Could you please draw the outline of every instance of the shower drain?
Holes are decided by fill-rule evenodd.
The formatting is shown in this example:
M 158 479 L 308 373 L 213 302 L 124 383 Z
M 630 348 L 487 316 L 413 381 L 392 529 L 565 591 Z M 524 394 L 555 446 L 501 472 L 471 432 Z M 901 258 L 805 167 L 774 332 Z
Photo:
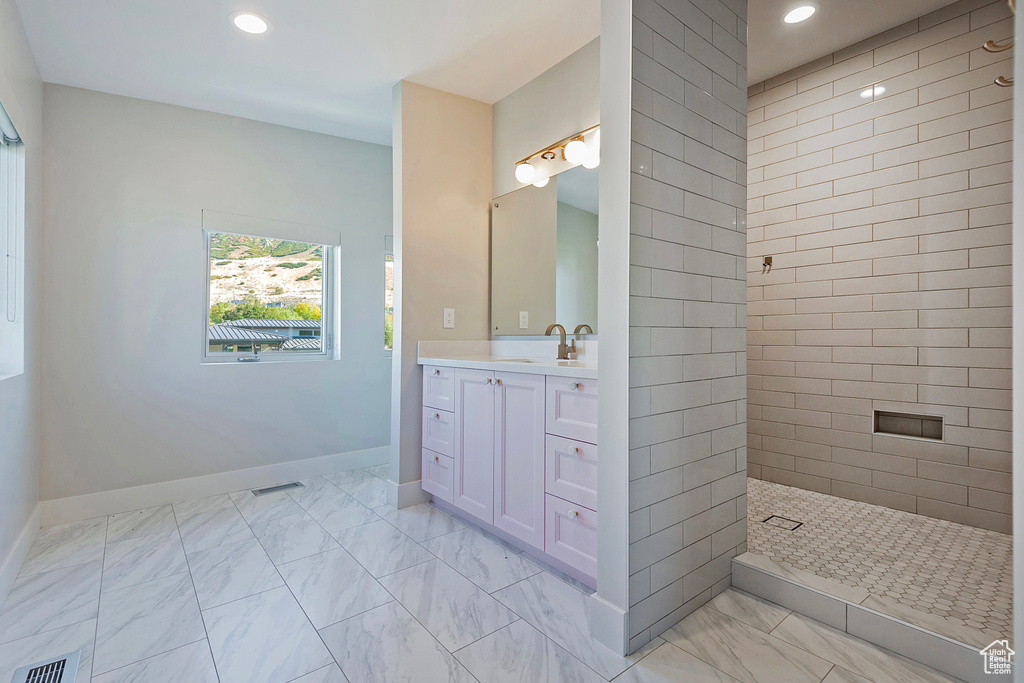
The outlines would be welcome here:
M 793 531 L 802 526 L 803 522 L 801 522 L 775 515 L 771 515 L 762 522 L 774 527 L 786 530 Z

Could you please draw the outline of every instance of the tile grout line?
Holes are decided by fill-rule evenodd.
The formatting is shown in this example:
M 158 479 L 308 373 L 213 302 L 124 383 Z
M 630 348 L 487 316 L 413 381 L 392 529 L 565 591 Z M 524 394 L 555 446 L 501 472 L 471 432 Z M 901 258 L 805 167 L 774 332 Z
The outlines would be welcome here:
M 202 607 L 198 599 L 198 593 L 187 552 L 185 552 L 183 540 L 181 536 L 177 511 L 174 510 L 172 504 L 172 511 L 175 521 L 175 527 L 178 533 L 179 539 L 182 545 L 182 551 L 185 558 L 186 564 L 196 600 L 197 607 L 203 625 L 206 643 L 218 682 L 220 682 L 220 674 L 218 666 L 212 650 L 209 634 Z
M 105 565 L 107 539 L 109 535 L 109 516 L 107 516 L 105 521 L 103 555 L 101 559 L 101 573 L 99 590 L 99 594 L 97 602 L 97 612 L 93 646 L 92 659 L 90 669 L 90 681 L 95 675 L 98 644 L 98 633 L 100 621 L 100 607 L 103 595 L 103 590 L 102 590 Z

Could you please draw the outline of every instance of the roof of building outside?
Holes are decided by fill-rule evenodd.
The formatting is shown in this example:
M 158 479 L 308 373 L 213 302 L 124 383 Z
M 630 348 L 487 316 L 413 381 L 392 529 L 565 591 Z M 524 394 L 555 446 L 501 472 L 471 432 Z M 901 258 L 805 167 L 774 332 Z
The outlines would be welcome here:
M 252 341 L 284 342 L 288 340 L 288 337 L 277 335 L 230 326 L 219 324 L 208 326 L 208 340 L 213 341 L 233 342 Z
M 321 326 L 320 321 L 312 320 L 289 320 L 267 319 L 238 319 L 240 320 L 223 321 L 223 325 L 235 327 L 264 328 L 283 328 L 306 329 L 320 329 Z
M 282 350 L 304 350 L 321 351 L 321 340 L 319 337 L 305 338 L 297 338 L 286 341 L 282 346 Z

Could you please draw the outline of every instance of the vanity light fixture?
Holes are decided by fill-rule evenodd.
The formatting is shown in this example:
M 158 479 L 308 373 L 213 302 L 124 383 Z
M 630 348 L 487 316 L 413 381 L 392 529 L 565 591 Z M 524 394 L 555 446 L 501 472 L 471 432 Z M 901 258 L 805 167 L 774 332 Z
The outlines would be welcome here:
M 269 29 L 269 23 L 266 18 L 258 14 L 251 12 L 236 12 L 231 15 L 230 19 L 233 25 L 239 30 L 252 35 L 258 35 L 266 33 Z
M 794 24 L 802 22 L 810 18 L 816 11 L 816 7 L 809 5 L 804 5 L 799 7 L 794 8 L 784 15 L 783 21 L 788 24 Z
M 600 162 L 600 126 L 594 126 L 566 138 L 517 162 L 515 169 L 516 180 L 522 184 L 533 184 L 538 187 L 546 186 L 551 176 L 580 164 L 589 169 L 596 168 Z

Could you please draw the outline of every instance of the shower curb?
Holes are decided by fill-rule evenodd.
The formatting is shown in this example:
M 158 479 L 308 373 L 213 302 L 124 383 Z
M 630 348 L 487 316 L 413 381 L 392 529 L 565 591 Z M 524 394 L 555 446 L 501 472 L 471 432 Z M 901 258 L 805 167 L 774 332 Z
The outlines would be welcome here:
M 971 683 L 1011 683 L 1012 676 L 985 674 L 979 645 L 974 644 L 989 636 L 973 629 L 965 629 L 965 633 L 970 633 L 970 644 L 860 604 L 872 597 L 863 589 L 854 588 L 810 573 L 783 566 L 759 555 L 747 552 L 732 559 L 732 585 L 740 589 L 923 664 L 943 673 Z

